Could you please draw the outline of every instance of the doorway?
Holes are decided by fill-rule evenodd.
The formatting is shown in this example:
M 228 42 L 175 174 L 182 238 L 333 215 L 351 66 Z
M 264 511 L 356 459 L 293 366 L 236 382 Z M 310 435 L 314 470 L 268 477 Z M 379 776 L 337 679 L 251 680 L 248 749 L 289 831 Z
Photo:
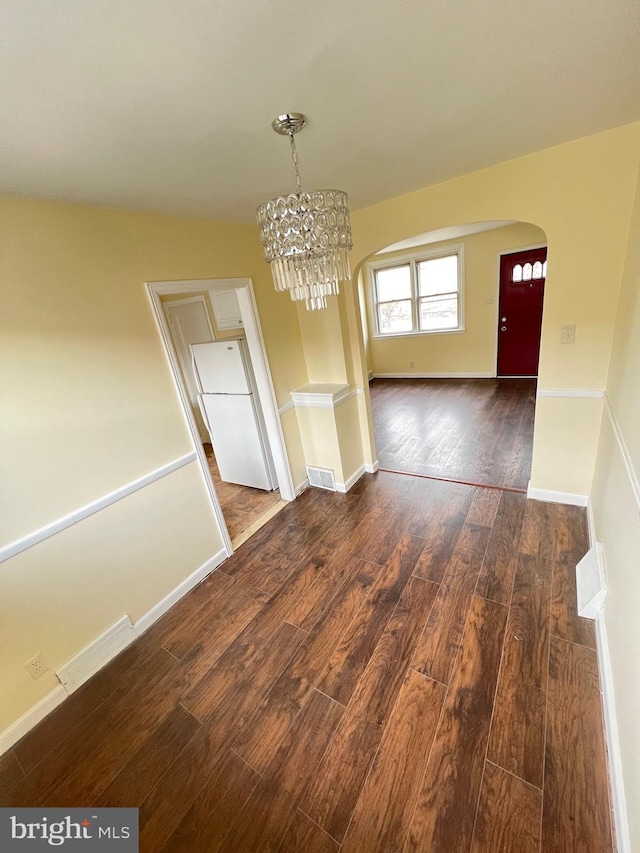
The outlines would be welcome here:
M 538 372 L 543 306 L 547 261 L 547 247 L 500 255 L 500 277 L 497 376 L 501 378 L 537 378 Z
M 246 539 L 295 496 L 273 387 L 250 279 L 147 282 L 147 290 L 214 510 L 221 529 L 226 551 L 229 555 Z M 234 474 L 231 454 L 238 451 L 237 430 L 231 447 L 220 440 L 220 433 L 211 422 L 211 407 L 203 405 L 204 390 L 194 354 L 199 348 L 202 356 L 221 356 L 219 350 L 233 350 L 247 380 L 247 388 L 240 393 L 248 393 L 265 455 L 269 459 L 270 481 L 265 488 L 253 488 L 238 482 Z M 239 430 L 247 428 L 243 417 Z M 202 347 L 217 351 L 209 353 L 202 351 Z M 223 358 L 219 363 L 222 371 L 226 362 Z M 225 376 L 219 375 L 224 384 Z

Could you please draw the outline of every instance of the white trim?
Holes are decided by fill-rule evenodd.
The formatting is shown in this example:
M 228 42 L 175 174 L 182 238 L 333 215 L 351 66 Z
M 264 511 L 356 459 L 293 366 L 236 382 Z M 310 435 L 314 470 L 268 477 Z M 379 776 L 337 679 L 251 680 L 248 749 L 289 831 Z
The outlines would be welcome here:
M 290 401 L 279 407 L 278 411 L 280 415 L 282 415 L 291 410 L 295 408 L 294 402 Z
M 126 485 L 119 488 L 51 523 L 7 545 L 0 549 L 0 562 L 7 560 L 25 550 L 38 544 L 120 500 L 170 474 L 195 460 L 197 454 L 193 451 L 161 467 Z
M 599 399 L 604 397 L 604 391 L 599 389 L 537 389 L 536 398 L 572 398 Z
M 451 378 L 458 379 L 489 378 L 495 378 L 495 372 L 485 371 L 479 372 L 453 372 L 431 373 L 421 373 L 417 372 L 407 373 L 375 373 L 373 378 L 390 379 L 418 379 L 422 378 L 429 379 L 447 379 Z
M 466 329 L 465 324 L 465 243 L 454 243 L 444 247 L 432 248 L 421 247 L 390 258 L 374 255 L 380 260 L 369 260 L 365 265 L 366 288 L 368 288 L 367 311 L 371 339 L 380 340 L 401 337 L 464 333 Z M 457 325 L 450 329 L 423 330 L 419 328 L 419 320 L 418 313 L 420 297 L 418 290 L 416 264 L 421 261 L 450 256 L 457 255 Z M 411 293 L 412 331 L 397 333 L 383 333 L 379 331 L 375 277 L 375 271 L 401 266 L 406 264 L 410 265 Z
M 368 369 L 367 373 L 367 377 L 369 382 L 374 378 L 374 373 L 372 369 Z
M 223 563 L 227 555 L 225 549 L 221 549 L 187 577 L 182 582 L 135 622 L 133 626 L 137 635 L 141 635 L 182 598 Z
M 639 511 L 640 509 L 640 483 L 630 454 L 625 441 L 620 425 L 614 412 L 608 395 L 605 393 L 604 397 L 605 401 L 605 408 L 608 414 L 609 418 L 627 473 L 636 501 Z
M 604 612 L 600 609 L 595 619 L 598 666 L 600 678 L 606 743 L 607 747 L 612 807 L 618 853 L 631 853 L 631 847 L 624 785 L 622 755 L 619 739 L 615 701 L 613 672 L 611 663 Z
M 308 478 L 303 479 L 295 488 L 296 497 L 298 496 L 304 491 L 309 488 L 309 482 Z
M 336 491 L 342 493 L 347 493 L 361 477 L 365 473 L 366 469 L 365 465 L 363 464 L 343 483 L 336 482 Z
M 58 669 L 56 675 L 67 693 L 72 693 L 87 681 L 136 639 L 137 635 L 129 617 L 125 614 L 113 625 Z
M 233 288 L 237 290 L 246 339 L 252 359 L 257 386 L 277 475 L 281 497 L 286 500 L 296 499 L 280 421 L 257 312 L 251 278 L 207 279 L 144 283 L 164 347 L 165 353 L 182 406 L 183 414 L 190 432 L 212 508 L 217 519 L 226 553 L 229 557 L 234 552 L 224 517 L 210 473 L 207 460 L 187 392 L 184 387 L 177 355 L 159 295 L 186 293 L 193 291 L 219 291 Z
M 379 469 L 379 462 L 376 458 L 373 463 L 369 464 L 370 463 L 365 463 L 365 471 L 372 474 L 376 473 Z
M 295 491 L 291 472 L 270 369 L 251 280 L 247 278 L 247 285 L 236 289 L 239 306 L 261 407 L 281 498 L 286 501 L 295 501 Z
M 67 698 L 67 693 L 61 685 L 59 685 L 33 706 L 0 734 L 0 756 L 11 748 L 24 736 Z
M 587 507 L 589 499 L 587 495 L 568 493 L 557 491 L 532 488 L 530 482 L 527 491 L 527 498 L 541 501 L 566 504 L 584 507 Z
M 294 406 L 305 408 L 322 408 L 333 409 L 357 394 L 356 390 L 351 390 L 349 385 L 343 384 L 321 383 L 311 383 L 291 392 L 291 396 Z

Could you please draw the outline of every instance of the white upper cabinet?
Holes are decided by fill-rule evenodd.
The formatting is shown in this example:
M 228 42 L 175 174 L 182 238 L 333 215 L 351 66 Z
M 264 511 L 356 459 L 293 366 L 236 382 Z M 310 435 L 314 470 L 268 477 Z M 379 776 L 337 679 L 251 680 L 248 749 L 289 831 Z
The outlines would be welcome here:
M 238 329 L 242 329 L 243 327 L 236 290 L 231 289 L 222 291 L 210 292 L 210 297 L 217 327 L 221 330 Z

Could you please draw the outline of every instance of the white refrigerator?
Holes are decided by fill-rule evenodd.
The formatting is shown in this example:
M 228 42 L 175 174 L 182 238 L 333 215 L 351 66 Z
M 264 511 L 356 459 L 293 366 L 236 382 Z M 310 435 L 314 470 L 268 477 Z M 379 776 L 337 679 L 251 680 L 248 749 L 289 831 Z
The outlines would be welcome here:
M 252 370 L 246 340 L 231 340 L 191 345 L 194 373 L 199 390 L 198 402 L 208 430 L 222 481 L 272 491 L 278 486 Z

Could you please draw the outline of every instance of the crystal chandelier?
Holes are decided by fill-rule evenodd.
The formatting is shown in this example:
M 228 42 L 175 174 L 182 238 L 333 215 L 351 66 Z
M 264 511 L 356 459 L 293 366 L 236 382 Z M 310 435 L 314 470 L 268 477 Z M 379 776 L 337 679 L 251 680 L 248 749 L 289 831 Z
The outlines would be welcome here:
M 265 258 L 271 266 L 275 289 L 279 291 L 289 291 L 292 300 L 305 301 L 308 311 L 327 308 L 326 296 L 339 293 L 339 282 L 349 280 L 351 276 L 347 253 L 352 247 L 348 196 L 344 191 L 324 189 L 302 192 L 294 135 L 304 128 L 307 117 L 298 113 L 289 113 L 275 118 L 271 126 L 277 133 L 289 137 L 296 180 L 297 192 L 274 198 L 258 207 L 257 216 Z

